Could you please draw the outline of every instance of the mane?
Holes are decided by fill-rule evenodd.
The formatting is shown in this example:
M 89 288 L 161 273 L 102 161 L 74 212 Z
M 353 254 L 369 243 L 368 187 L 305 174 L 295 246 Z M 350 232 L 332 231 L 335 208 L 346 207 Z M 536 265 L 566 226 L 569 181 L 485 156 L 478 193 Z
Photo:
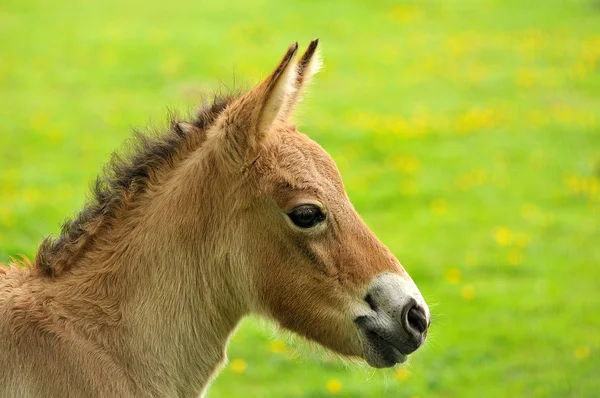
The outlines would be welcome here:
M 33 266 L 49 276 L 57 276 L 70 269 L 81 256 L 93 246 L 96 237 L 116 220 L 119 210 L 133 201 L 146 191 L 156 173 L 173 168 L 177 161 L 197 148 L 204 142 L 206 130 L 213 124 L 224 109 L 236 97 L 232 95 L 215 95 L 212 101 L 198 111 L 195 120 L 185 123 L 194 128 L 190 129 L 182 128 L 182 122 L 171 115 L 169 131 L 159 136 L 151 136 L 134 130 L 134 137 L 126 142 L 127 147 L 132 147 L 128 154 L 122 154 L 118 151 L 112 154 L 111 159 L 92 185 L 92 194 L 76 217 L 65 221 L 58 236 L 48 236 L 40 243 Z

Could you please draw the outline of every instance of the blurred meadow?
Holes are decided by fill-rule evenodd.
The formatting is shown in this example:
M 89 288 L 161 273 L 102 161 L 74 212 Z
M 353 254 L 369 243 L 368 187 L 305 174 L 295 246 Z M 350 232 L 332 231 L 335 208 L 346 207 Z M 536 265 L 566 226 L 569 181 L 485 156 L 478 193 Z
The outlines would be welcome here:
M 32 257 L 43 236 L 58 232 L 60 223 L 81 208 L 90 182 L 135 126 L 164 125 L 170 110 L 189 113 L 200 103 L 201 93 L 254 84 L 269 73 L 290 43 L 297 40 L 303 49 L 313 37 L 319 37 L 326 67 L 316 78 L 297 118 L 301 129 L 324 147 L 338 163 L 351 199 L 365 221 L 402 262 L 432 306 L 433 320 L 427 344 L 413 355 L 407 365 L 376 371 L 362 365 L 345 363 L 260 321 L 246 319 L 228 347 L 229 363 L 210 390 L 208 397 L 577 397 L 600 396 L 600 40 L 600 0 L 532 1 L 499 0 L 331 2 L 301 1 L 101 1 L 2 0 L 0 10 L 0 263 L 22 253 Z

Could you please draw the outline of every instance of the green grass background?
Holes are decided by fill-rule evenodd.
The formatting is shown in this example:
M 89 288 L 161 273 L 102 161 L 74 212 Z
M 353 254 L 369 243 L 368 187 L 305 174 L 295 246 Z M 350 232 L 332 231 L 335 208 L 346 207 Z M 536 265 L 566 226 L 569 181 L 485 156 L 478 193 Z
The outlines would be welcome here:
M 433 320 L 428 343 L 400 368 L 375 371 L 360 365 L 347 365 L 250 318 L 243 323 L 228 349 L 230 363 L 212 386 L 208 397 L 316 397 L 333 395 L 348 397 L 589 397 L 600 396 L 600 2 L 596 0 L 534 1 L 462 0 L 343 2 L 291 1 L 95 1 L 3 0 L 0 6 L 0 262 L 21 253 L 31 256 L 44 235 L 57 232 L 60 222 L 82 207 L 89 182 L 134 127 L 165 123 L 168 108 L 188 112 L 199 103 L 200 93 L 235 85 L 249 86 L 267 75 L 290 43 L 320 37 L 325 63 L 300 111 L 300 127 L 334 156 L 346 183 L 349 196 L 368 224 L 401 260 L 432 306 Z

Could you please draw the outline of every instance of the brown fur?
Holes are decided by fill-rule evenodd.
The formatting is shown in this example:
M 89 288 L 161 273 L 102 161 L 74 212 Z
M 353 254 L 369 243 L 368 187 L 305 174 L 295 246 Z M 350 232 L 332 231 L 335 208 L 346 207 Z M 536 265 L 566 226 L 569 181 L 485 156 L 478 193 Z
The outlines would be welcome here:
M 266 315 L 289 329 L 345 355 L 363 356 L 364 346 L 353 322 L 356 312 L 368 307 L 364 300 L 365 289 L 375 276 L 385 272 L 405 273 L 396 259 L 362 222 L 347 198 L 338 170 L 326 152 L 287 121 L 303 86 L 311 77 L 308 66 L 317 47 L 315 41 L 297 66 L 293 61 L 298 45 L 292 45 L 272 75 L 254 89 L 240 97 L 223 99 L 204 109 L 196 121 L 173 124 L 165 136 L 153 140 L 139 135 L 135 154 L 127 160 L 116 157 L 95 186 L 94 200 L 85 206 L 76 219 L 66 223 L 59 238 L 46 238 L 39 248 L 34 266 L 0 268 L 0 392 L 9 397 L 64 397 L 197 396 L 203 392 L 224 361 L 227 341 L 242 317 L 251 313 Z M 284 215 L 305 201 L 321 203 L 328 216 L 322 227 L 299 232 Z

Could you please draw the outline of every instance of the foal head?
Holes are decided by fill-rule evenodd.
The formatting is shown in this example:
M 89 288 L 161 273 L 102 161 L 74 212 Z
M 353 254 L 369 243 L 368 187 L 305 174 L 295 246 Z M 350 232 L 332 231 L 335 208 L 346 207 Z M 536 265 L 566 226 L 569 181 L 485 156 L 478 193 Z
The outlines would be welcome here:
M 297 44 L 292 45 L 272 74 L 257 87 L 230 103 L 207 132 L 207 146 L 230 178 L 231 191 L 221 198 L 236 226 L 230 239 L 239 265 L 237 275 L 248 284 L 250 306 L 253 311 L 270 317 L 284 327 L 345 355 L 362 357 L 373 367 L 387 367 L 402 362 L 424 342 L 430 321 L 429 310 L 416 286 L 395 257 L 375 236 L 363 222 L 348 199 L 339 173 L 331 157 L 317 144 L 296 129 L 289 119 L 295 105 L 313 74 L 319 69 L 316 39 L 296 63 Z

